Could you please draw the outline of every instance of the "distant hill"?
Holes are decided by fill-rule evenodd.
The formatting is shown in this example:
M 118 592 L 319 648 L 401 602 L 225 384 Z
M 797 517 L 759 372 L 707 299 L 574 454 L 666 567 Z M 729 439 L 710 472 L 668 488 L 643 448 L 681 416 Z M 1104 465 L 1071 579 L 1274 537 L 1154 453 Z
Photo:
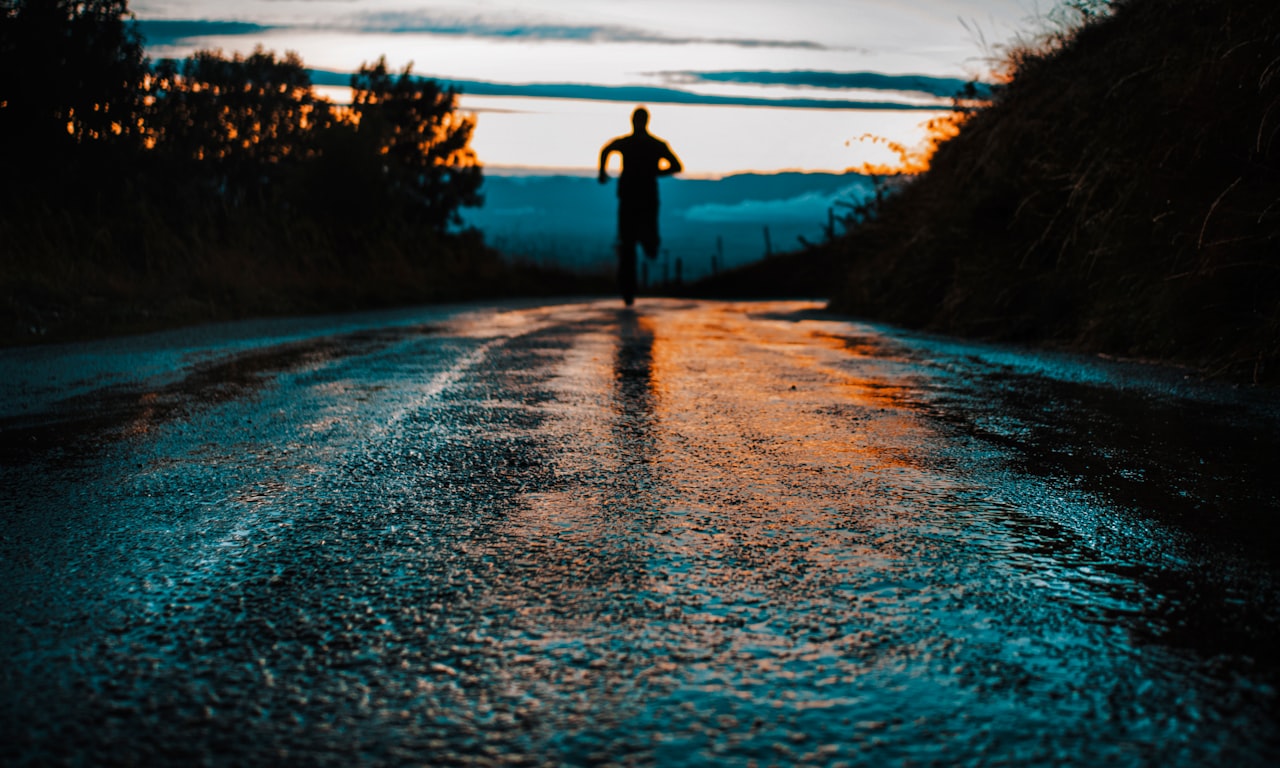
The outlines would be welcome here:
M 1280 5 L 1273 0 L 1126 0 L 1078 29 L 1013 49 L 1009 56 L 1013 80 L 996 91 L 995 104 L 972 117 L 957 137 L 940 147 L 928 172 L 881 205 L 876 219 L 821 249 L 821 256 L 843 264 L 849 279 L 834 293 L 834 309 L 952 333 L 1062 345 L 1120 355 L 1182 361 L 1244 380 L 1276 381 L 1280 350 Z
M 677 258 L 686 281 L 710 274 L 713 255 L 719 255 L 718 268 L 725 269 L 760 260 L 767 251 L 796 251 L 804 240 L 815 244 L 825 238 L 829 210 L 842 211 L 844 205 L 860 202 L 874 187 L 868 178 L 857 174 L 784 173 L 735 175 L 716 180 L 672 178 L 661 180 L 661 230 L 665 255 L 652 269 L 651 279 L 660 280 L 664 267 L 672 280 Z M 464 212 L 467 223 L 484 232 L 487 243 L 510 256 L 586 271 L 612 271 L 615 258 L 612 251 L 616 228 L 616 200 L 614 182 L 604 187 L 592 176 L 552 175 L 503 175 L 490 172 L 484 183 L 485 206 Z

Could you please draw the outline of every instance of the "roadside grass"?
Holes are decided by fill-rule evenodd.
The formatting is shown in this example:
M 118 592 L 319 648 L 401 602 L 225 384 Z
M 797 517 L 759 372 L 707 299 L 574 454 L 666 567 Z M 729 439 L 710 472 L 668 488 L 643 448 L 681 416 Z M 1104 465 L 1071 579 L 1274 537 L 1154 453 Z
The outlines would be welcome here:
M 847 236 L 820 248 L 845 266 L 846 279 L 833 296 L 834 309 L 936 330 L 1194 364 L 1207 372 L 1250 381 L 1276 380 L 1280 338 L 1280 5 L 1254 0 L 1134 0 L 1120 2 L 1073 30 L 1058 28 L 1038 40 L 1022 40 L 1005 52 L 1006 81 L 992 106 L 971 116 L 955 138 L 940 146 L 927 173 L 882 202 L 875 216 Z
M 992 103 L 957 120 L 955 135 L 935 145 L 924 172 L 899 178 L 893 190 L 847 221 L 849 232 L 795 254 L 781 254 L 695 286 L 702 295 L 823 295 L 837 311 L 928 330 L 1190 365 L 1207 374 L 1250 384 L 1280 379 L 1280 6 L 1268 0 L 1080 0 L 1062 5 L 1041 34 L 1025 36 L 991 53 L 998 86 Z M 905 169 L 921 160 L 903 155 Z
M 470 299 L 590 293 L 603 288 L 600 278 L 507 257 L 486 245 L 478 232 L 439 235 L 422 231 L 386 231 L 346 237 L 337 229 L 301 216 L 286 221 L 253 212 L 212 212 L 202 221 L 168 219 L 161 207 L 132 201 L 93 212 L 35 203 L 26 210 L 0 218 L 0 237 L 9 252 L 0 265 L 0 309 L 4 318 L 0 342 L 9 345 L 96 337 L 229 319 L 354 310 Z

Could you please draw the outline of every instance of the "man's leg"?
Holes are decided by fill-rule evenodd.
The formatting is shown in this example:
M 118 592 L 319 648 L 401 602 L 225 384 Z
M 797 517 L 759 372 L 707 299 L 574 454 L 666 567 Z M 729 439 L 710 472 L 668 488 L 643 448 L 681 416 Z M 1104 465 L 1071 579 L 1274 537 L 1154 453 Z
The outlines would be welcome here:
M 623 299 L 626 306 L 631 306 L 634 302 L 636 291 L 636 242 L 619 239 L 616 245 L 618 260 L 618 284 Z
M 655 233 L 652 237 L 646 237 L 640 244 L 643 251 L 647 259 L 652 260 L 657 259 L 659 253 L 660 241 Z
M 642 214 L 638 219 L 640 230 L 638 239 L 647 259 L 656 260 L 659 252 L 660 240 L 658 226 L 658 214 L 659 208 L 658 201 L 655 199 L 647 202 L 640 210 Z

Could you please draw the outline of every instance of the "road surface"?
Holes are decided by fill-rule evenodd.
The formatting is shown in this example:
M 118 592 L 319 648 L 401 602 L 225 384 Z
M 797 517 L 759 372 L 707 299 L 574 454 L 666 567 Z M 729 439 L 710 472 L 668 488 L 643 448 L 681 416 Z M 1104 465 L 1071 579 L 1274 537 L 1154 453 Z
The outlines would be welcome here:
M 724 303 L 642 299 L 634 312 L 612 301 L 451 307 L 357 316 L 225 325 L 102 342 L 0 351 L 2 750 L 4 764 L 265 765 L 1274 765 L 1280 758 L 1280 592 L 1277 588 L 1280 420 L 1275 394 L 1195 382 L 1178 371 L 940 339 L 828 316 L 815 303 Z

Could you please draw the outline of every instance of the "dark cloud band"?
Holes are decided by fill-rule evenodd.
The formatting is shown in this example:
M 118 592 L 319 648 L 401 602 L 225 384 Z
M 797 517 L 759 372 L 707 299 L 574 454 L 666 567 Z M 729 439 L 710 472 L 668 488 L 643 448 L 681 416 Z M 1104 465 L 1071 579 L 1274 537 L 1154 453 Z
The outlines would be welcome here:
M 988 85 L 959 79 L 919 75 L 894 75 L 871 72 L 798 71 L 679 71 L 653 73 L 666 78 L 670 82 L 679 84 L 722 83 L 769 86 L 804 87 L 825 89 L 890 91 L 942 98 L 948 98 L 964 93 L 971 87 L 973 98 L 989 98 L 991 89 Z
M 939 111 L 940 105 L 914 104 L 890 101 L 871 101 L 836 99 L 790 98 L 765 98 L 696 93 L 675 88 L 647 86 L 610 86 L 568 83 L 542 83 L 514 84 L 479 81 L 439 79 L 440 84 L 454 86 L 467 95 L 590 100 L 633 103 L 763 107 L 801 109 L 920 111 Z M 311 70 L 312 82 L 317 85 L 350 85 L 350 75 L 320 70 Z
M 583 25 L 529 22 L 499 22 L 480 17 L 454 17 L 441 15 L 428 11 L 390 11 L 362 13 L 349 17 L 352 27 L 360 31 L 394 34 L 428 34 L 499 39 L 516 39 L 526 41 L 641 43 L 673 45 L 705 44 L 754 48 L 759 47 L 821 50 L 825 47 L 815 42 L 722 37 L 692 37 L 667 35 L 638 28 L 618 25 Z
M 331 23 L 311 25 L 289 25 L 290 29 L 317 31 L 340 31 L 371 34 L 424 34 L 533 42 L 636 43 L 671 45 L 693 45 L 698 44 L 747 48 L 764 48 L 825 50 L 825 46 L 811 41 L 758 39 L 725 37 L 695 37 L 673 36 L 632 27 L 613 25 L 579 25 L 544 23 L 500 23 L 478 18 L 455 18 L 420 12 L 405 11 L 356 14 Z M 284 28 L 245 22 L 209 20 L 139 20 L 138 28 L 149 45 L 172 45 L 193 39 L 212 36 L 246 36 Z
M 194 39 L 215 36 L 246 36 L 260 34 L 271 31 L 273 27 L 248 22 L 205 20 L 138 20 L 135 26 L 148 46 L 163 46 L 176 45 Z

